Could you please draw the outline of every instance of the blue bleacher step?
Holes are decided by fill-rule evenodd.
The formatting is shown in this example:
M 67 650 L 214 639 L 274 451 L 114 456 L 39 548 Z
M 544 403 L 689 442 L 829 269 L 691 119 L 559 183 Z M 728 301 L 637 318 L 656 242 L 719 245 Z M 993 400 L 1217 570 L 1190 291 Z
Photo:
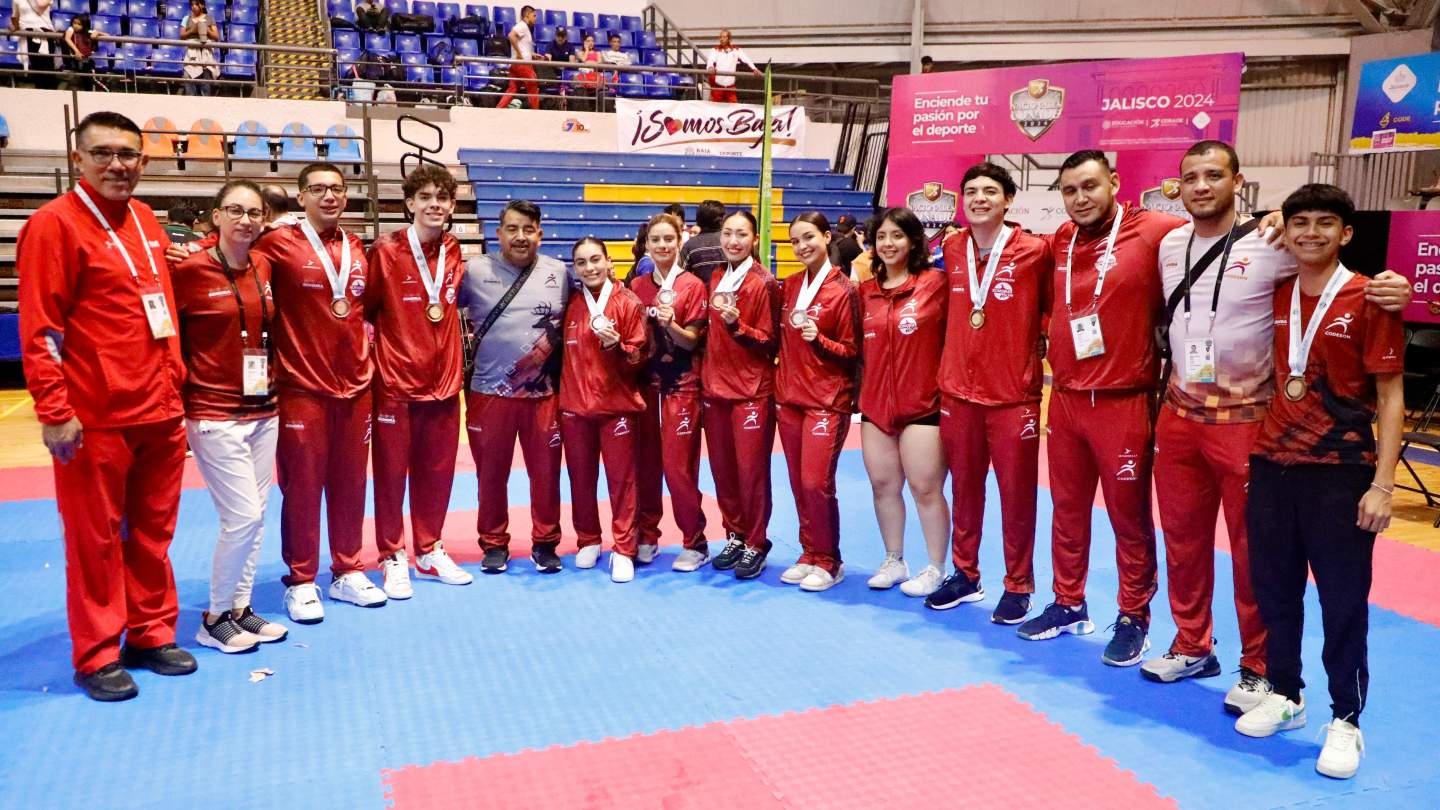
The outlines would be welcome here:
M 760 162 L 758 158 L 691 155 L 585 152 L 547 152 L 468 148 L 459 150 L 459 162 L 468 166 L 501 166 L 627 168 L 701 170 L 733 170 L 758 171 Z M 776 158 L 773 163 L 773 170 L 779 172 L 830 172 L 829 160 L 821 158 Z
M 744 187 L 758 186 L 760 175 L 758 167 L 742 170 L 667 169 L 659 172 L 650 168 L 511 166 L 486 166 L 470 164 L 466 167 L 470 181 L 508 182 L 654 185 Z M 851 176 L 825 173 L 789 172 L 775 171 L 772 177 L 772 186 L 776 188 L 848 190 L 852 183 Z
M 585 186 L 581 184 L 546 183 L 473 182 L 472 186 L 477 206 L 483 212 L 487 204 L 501 207 L 506 200 L 527 199 L 544 206 L 545 202 L 585 202 Z M 870 191 L 810 189 L 783 189 L 783 204 L 787 211 L 802 208 L 842 207 L 869 210 L 873 197 Z M 662 207 L 671 202 L 660 192 L 652 202 Z

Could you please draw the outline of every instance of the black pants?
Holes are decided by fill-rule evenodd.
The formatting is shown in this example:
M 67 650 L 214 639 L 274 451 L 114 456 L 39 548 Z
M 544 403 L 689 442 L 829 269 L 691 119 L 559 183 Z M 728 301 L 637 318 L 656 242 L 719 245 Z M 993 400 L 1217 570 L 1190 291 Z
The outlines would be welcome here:
M 1324 639 L 1322 655 L 1331 697 L 1333 716 L 1357 724 L 1368 690 L 1367 642 L 1368 628 L 1368 596 L 1371 584 L 1375 534 L 1357 528 L 1358 503 L 1373 479 L 1375 468 L 1363 465 L 1310 464 L 1283 466 L 1252 455 L 1247 516 L 1251 575 L 1257 602 L 1267 630 L 1267 676 L 1276 691 L 1297 702 L 1304 684 L 1301 675 L 1301 649 L 1307 569 L 1313 573 L 1320 602 Z

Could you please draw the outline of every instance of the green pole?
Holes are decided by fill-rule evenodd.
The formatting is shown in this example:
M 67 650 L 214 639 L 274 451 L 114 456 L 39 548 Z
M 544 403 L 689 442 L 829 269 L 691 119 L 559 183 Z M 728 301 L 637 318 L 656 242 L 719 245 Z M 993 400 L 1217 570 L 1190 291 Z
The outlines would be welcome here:
M 772 117 L 773 112 L 771 63 L 767 62 L 764 73 L 764 110 L 763 115 L 764 129 L 762 141 L 762 160 L 759 184 L 758 214 L 760 255 L 765 263 L 773 269 L 772 242 L 772 143 L 773 134 Z

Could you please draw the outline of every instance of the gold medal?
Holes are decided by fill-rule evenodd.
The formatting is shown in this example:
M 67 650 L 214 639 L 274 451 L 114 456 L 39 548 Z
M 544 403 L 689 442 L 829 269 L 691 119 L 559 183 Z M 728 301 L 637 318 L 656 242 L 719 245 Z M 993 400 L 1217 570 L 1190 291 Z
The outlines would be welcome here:
M 1289 376 L 1286 380 L 1283 387 L 1283 393 L 1287 399 L 1293 402 L 1297 402 L 1303 399 L 1307 392 L 1308 386 L 1304 378 L 1300 376 Z
M 347 299 L 343 298 L 337 298 L 332 300 L 330 307 L 332 314 L 337 318 L 343 319 L 347 317 L 350 312 L 351 307 Z
M 976 308 L 970 313 L 969 320 L 970 326 L 975 329 L 980 329 L 985 323 L 986 317 L 983 309 Z
M 790 325 L 796 328 L 802 328 L 809 322 L 809 317 L 806 310 L 797 308 L 791 311 L 789 317 Z
M 434 323 L 440 323 L 444 316 L 444 311 L 442 306 L 438 303 L 433 303 L 428 305 L 425 311 L 428 319 Z

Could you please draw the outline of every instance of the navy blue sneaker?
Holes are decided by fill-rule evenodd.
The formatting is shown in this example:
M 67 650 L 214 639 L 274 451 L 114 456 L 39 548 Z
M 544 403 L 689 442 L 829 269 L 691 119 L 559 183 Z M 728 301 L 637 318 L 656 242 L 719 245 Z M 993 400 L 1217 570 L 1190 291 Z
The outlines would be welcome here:
M 1102 660 L 1105 664 L 1118 667 L 1132 666 L 1140 662 L 1144 652 L 1149 650 L 1148 627 L 1140 618 L 1121 613 L 1113 625 L 1114 633 L 1102 656 Z
M 1052 603 L 1045 608 L 1041 615 L 1022 624 L 1017 629 L 1017 635 L 1028 640 L 1045 640 L 1054 638 L 1064 633 L 1079 635 L 1091 634 L 1094 630 L 1094 624 L 1089 620 L 1087 606 L 1083 604 L 1073 607 Z
M 1029 594 L 1007 591 L 1003 595 L 993 613 L 991 619 L 994 624 L 1013 625 L 1021 623 L 1030 609 L 1031 602 Z
M 956 570 L 943 581 L 938 589 L 926 597 L 925 603 L 928 608 L 939 610 L 951 609 L 963 603 L 979 601 L 984 598 L 984 591 L 978 580 L 973 581 L 960 571 Z
M 729 570 L 735 568 L 747 548 L 745 538 L 734 533 L 728 533 L 727 543 L 721 552 L 712 559 L 712 567 L 717 570 Z

